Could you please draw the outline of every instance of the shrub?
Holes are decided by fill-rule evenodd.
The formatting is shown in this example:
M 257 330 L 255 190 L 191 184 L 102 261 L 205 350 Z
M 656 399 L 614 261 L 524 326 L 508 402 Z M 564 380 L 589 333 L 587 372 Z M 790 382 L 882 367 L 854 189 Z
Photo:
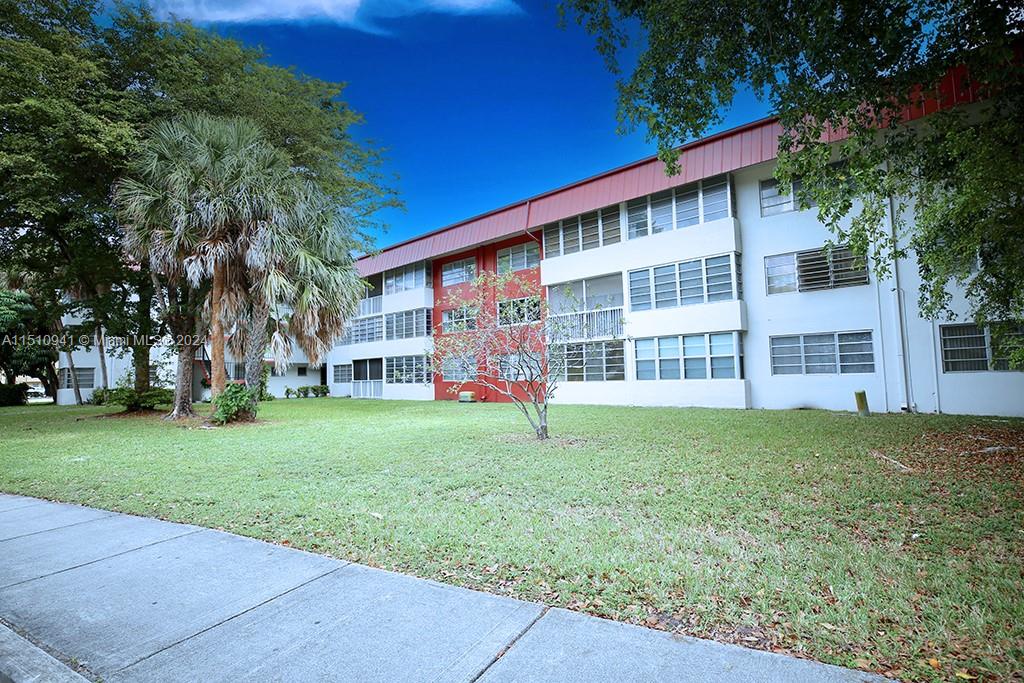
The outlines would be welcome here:
M 213 399 L 215 410 L 211 418 L 214 423 L 223 424 L 236 421 L 251 420 L 256 417 L 258 403 L 256 391 L 247 389 L 243 384 L 232 384 L 227 385 L 220 395 Z
M 326 385 L 315 385 L 311 387 L 312 392 L 315 397 L 326 397 L 329 393 L 329 387 Z
M 269 365 L 263 364 L 258 391 L 258 401 L 269 401 L 274 399 L 274 395 L 270 393 L 268 388 L 271 369 Z
M 166 388 L 152 388 L 144 392 L 139 392 L 131 388 L 122 387 L 108 390 L 96 390 L 93 395 L 94 401 L 96 393 L 102 391 L 101 400 L 104 402 L 97 405 L 112 404 L 123 405 L 128 412 L 146 409 L 151 410 L 160 405 L 169 405 L 173 403 L 174 397 L 174 391 Z
M 25 405 L 27 401 L 29 385 L 24 383 L 18 383 L 14 384 L 0 384 L 0 406 L 12 406 Z
M 93 392 L 88 401 L 88 403 L 99 406 L 105 405 L 110 402 L 111 389 L 97 388 Z
M 295 394 L 294 390 L 290 387 L 286 387 L 284 394 L 285 398 L 288 399 L 292 398 Z
M 297 389 L 298 395 L 302 398 L 308 398 L 310 394 L 312 387 L 308 386 L 302 386 Z

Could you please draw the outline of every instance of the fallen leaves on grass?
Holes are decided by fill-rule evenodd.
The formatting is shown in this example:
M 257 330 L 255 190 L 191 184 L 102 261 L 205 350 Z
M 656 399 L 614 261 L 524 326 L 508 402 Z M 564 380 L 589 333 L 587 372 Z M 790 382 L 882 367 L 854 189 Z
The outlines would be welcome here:
M 874 451 L 888 460 L 899 462 L 910 470 L 944 478 L 955 477 L 959 480 L 1011 480 L 1019 484 L 1024 484 L 1024 430 L 1004 427 L 991 427 L 979 426 L 960 431 L 933 431 L 924 433 L 908 445 L 888 455 L 879 451 Z

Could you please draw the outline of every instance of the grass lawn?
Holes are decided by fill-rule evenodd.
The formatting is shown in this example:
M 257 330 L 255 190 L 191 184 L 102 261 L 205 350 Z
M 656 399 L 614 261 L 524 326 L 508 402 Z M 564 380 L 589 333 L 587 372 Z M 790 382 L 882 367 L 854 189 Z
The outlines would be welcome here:
M 869 419 L 818 411 L 745 411 L 564 406 L 553 407 L 551 441 L 535 443 L 523 418 L 505 405 L 306 399 L 266 403 L 260 424 L 211 429 L 182 428 L 153 417 L 103 418 L 104 408 L 35 406 L 0 409 L 0 489 L 213 527 L 394 570 L 659 628 L 890 673 L 911 680 L 951 680 L 957 673 L 1000 681 L 1024 672 L 1024 507 L 1022 501 L 1024 422 L 943 416 L 880 415 Z M 907 472 L 871 451 L 875 449 L 911 467 Z

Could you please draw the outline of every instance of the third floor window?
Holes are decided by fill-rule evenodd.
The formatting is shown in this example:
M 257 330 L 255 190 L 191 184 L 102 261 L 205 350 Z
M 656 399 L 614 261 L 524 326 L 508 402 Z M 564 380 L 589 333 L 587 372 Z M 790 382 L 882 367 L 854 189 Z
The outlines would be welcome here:
M 828 249 L 815 249 L 788 253 L 765 257 L 767 293 L 772 294 L 800 291 L 813 291 L 868 284 L 869 278 L 865 259 L 857 256 L 847 247 L 834 247 L 829 254 Z

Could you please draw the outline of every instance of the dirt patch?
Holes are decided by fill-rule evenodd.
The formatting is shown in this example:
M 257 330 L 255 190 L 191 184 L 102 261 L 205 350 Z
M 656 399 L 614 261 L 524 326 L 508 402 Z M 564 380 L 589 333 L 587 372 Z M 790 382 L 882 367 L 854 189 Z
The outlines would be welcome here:
M 518 433 L 516 434 L 505 434 L 495 436 L 496 440 L 505 443 L 521 445 L 536 445 L 548 447 L 552 446 L 557 447 L 579 447 L 587 444 L 587 440 L 575 437 L 550 437 L 546 440 L 538 440 L 535 435 L 528 433 Z
M 114 413 L 104 414 L 93 416 L 93 419 L 123 419 L 152 418 L 157 417 L 161 418 L 167 414 L 167 411 L 152 409 L 143 409 L 135 411 L 122 411 Z
M 963 430 L 950 432 L 926 432 L 908 445 L 901 448 L 885 450 L 884 455 L 904 466 L 907 470 L 883 460 L 896 471 L 905 471 L 909 473 L 923 473 L 941 477 L 955 477 L 960 480 L 1010 480 L 1024 487 L 1024 428 L 975 426 Z

